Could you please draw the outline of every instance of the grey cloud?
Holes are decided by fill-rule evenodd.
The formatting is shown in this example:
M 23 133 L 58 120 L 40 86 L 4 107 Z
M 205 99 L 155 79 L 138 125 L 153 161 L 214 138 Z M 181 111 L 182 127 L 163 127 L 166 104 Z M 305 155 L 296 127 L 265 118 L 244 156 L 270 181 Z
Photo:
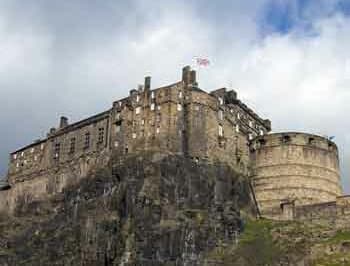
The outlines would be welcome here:
M 290 33 L 286 36 L 271 34 L 261 39 L 258 22 L 259 15 L 267 1 L 223 2 L 175 1 L 45 1 L 6 1 L 0 3 L 0 55 L 8 48 L 7 61 L 0 61 L 0 118 L 2 127 L 0 142 L 0 175 L 5 173 L 9 152 L 45 134 L 49 127 L 54 126 L 61 114 L 67 115 L 74 121 L 111 107 L 112 101 L 124 96 L 142 80 L 144 75 L 152 75 L 153 87 L 179 80 L 181 66 L 193 63 L 193 57 L 199 55 L 209 57 L 212 66 L 198 70 L 200 85 L 207 91 L 223 85 L 238 88 L 239 95 L 262 115 L 270 118 L 276 130 L 301 130 L 334 135 L 341 149 L 344 177 L 348 176 L 348 154 L 344 148 L 349 144 L 348 126 L 346 119 L 349 82 L 336 74 L 340 71 L 327 72 L 326 65 L 331 69 L 340 68 L 347 51 L 348 34 L 345 28 L 350 23 L 343 17 L 332 16 L 333 20 L 324 20 L 321 15 L 311 19 L 318 30 L 318 36 L 303 38 L 299 34 Z M 344 36 L 342 45 L 331 39 L 338 34 Z M 333 81 L 324 81 L 325 72 L 334 75 Z M 346 186 L 349 192 L 350 185 L 346 180 Z

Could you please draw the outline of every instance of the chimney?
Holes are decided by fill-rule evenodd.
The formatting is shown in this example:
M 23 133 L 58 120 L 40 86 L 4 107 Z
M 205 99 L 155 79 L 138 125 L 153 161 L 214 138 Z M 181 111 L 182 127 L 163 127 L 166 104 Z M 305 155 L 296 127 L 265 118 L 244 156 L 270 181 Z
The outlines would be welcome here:
M 191 79 L 191 70 L 190 66 L 185 66 L 182 71 L 182 82 L 183 80 L 185 84 L 190 84 L 191 82 L 190 83 Z
M 146 76 L 145 78 L 144 85 L 144 89 L 145 91 L 149 91 L 151 88 L 151 78 L 150 76 Z
M 68 118 L 63 116 L 61 116 L 60 121 L 59 127 L 60 129 L 64 127 L 68 126 Z
M 196 79 L 196 72 L 197 71 L 194 70 L 190 71 L 190 84 L 195 85 L 193 86 L 197 86 L 198 85 Z

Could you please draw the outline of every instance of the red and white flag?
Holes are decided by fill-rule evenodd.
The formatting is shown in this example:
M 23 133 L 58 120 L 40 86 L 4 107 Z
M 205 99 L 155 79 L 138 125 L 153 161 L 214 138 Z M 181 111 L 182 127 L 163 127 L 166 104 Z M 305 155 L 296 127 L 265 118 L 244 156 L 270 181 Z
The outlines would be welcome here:
M 197 57 L 196 60 L 196 64 L 199 66 L 209 66 L 210 62 L 209 59 L 205 58 L 203 58 Z

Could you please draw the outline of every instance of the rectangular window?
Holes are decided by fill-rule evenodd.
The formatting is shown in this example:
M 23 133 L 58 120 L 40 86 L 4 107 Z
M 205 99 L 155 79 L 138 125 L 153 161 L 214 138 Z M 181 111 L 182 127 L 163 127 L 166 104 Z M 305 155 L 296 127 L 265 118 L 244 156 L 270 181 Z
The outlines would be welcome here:
M 161 110 L 161 106 L 159 104 L 157 107 L 157 110 Z
M 116 125 L 115 129 L 116 133 L 119 133 L 121 130 L 121 126 L 120 125 Z
M 35 149 L 33 148 L 31 148 L 30 152 L 33 153 L 34 153 Z
M 155 104 L 153 102 L 150 107 L 152 111 L 155 110 Z
M 140 114 L 141 111 L 141 107 L 136 107 L 135 112 L 136 114 Z
M 14 154 L 13 157 L 14 160 L 18 159 L 17 158 L 17 154 Z
M 238 134 L 240 132 L 240 128 L 238 124 L 235 126 L 235 130 Z
M 70 144 L 69 153 L 72 154 L 75 152 L 76 138 L 74 137 L 70 139 Z
M 253 128 L 251 127 L 253 127 L 253 122 L 251 121 L 249 121 L 249 127 Z
M 138 94 L 136 97 L 136 102 L 139 102 L 140 98 Z
M 219 110 L 218 113 L 219 120 L 223 120 L 223 111 L 221 110 Z
M 120 112 L 117 112 L 116 115 L 116 120 L 120 120 L 121 115 Z
M 118 147 L 119 146 L 119 142 L 117 141 L 115 141 L 114 144 L 115 147 Z
M 55 143 L 54 150 L 54 159 L 59 159 L 60 153 L 60 143 Z
M 102 144 L 104 141 L 104 134 L 105 136 L 104 129 L 105 131 L 104 127 L 100 128 L 98 130 L 98 144 Z
M 159 134 L 160 132 L 160 127 L 157 127 L 156 129 L 156 133 Z
M 137 135 L 136 133 L 132 133 L 132 138 L 135 139 L 136 139 Z
M 44 148 L 44 144 L 41 144 L 41 147 L 40 147 L 42 151 Z
M 223 128 L 220 124 L 219 126 L 219 136 L 222 137 L 223 135 Z
M 222 97 L 218 97 L 219 104 L 222 105 L 223 105 L 223 98 Z
M 84 149 L 88 149 L 90 146 L 90 132 L 86 132 L 88 133 L 85 133 L 84 148 Z
M 240 118 L 240 113 L 237 113 L 237 119 L 240 120 L 241 116 Z
M 259 132 L 262 137 L 264 135 L 264 131 L 261 129 L 260 128 Z
M 182 105 L 181 104 L 177 104 L 177 109 L 178 111 L 182 111 Z
M 248 134 L 248 139 L 251 140 L 253 139 L 253 134 L 251 133 Z
M 151 98 L 154 99 L 155 98 L 155 94 L 153 90 L 151 93 Z
M 178 95 L 179 98 L 181 99 L 183 96 L 182 91 L 180 91 Z

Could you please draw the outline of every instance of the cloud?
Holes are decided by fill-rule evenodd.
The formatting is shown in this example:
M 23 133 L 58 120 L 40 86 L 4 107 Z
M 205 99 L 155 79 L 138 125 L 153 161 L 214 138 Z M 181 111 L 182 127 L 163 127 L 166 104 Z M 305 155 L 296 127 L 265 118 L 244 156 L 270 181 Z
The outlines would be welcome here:
M 198 70 L 199 81 L 202 88 L 208 91 L 223 86 L 235 87 L 241 98 L 263 116 L 271 119 L 275 130 L 300 130 L 326 135 L 335 135 L 340 148 L 346 188 L 350 193 L 350 184 L 346 178 L 350 172 L 348 160 L 350 155 L 346 150 L 350 140 L 350 126 L 347 120 L 350 78 L 349 43 L 349 20 L 346 13 L 339 6 L 340 1 L 320 1 L 318 6 L 310 1 L 298 1 L 292 2 L 266 0 L 238 2 L 230 1 L 211 2 L 187 1 L 152 1 L 139 0 L 124 2 L 107 0 L 97 4 L 92 1 L 40 1 L 5 1 L 0 4 L 0 84 L 1 96 L 0 100 L 2 129 L 0 143 L 0 173 L 5 173 L 8 152 L 44 135 L 48 128 L 55 125 L 60 114 L 67 115 L 75 121 L 111 107 L 113 101 L 128 94 L 129 90 L 142 83 L 144 75 L 152 75 L 152 85 L 156 87 L 179 80 L 184 65 L 193 63 L 194 56 L 204 56 L 210 59 L 212 66 Z M 281 15 L 277 21 L 270 18 L 282 10 L 287 15 L 288 22 Z

